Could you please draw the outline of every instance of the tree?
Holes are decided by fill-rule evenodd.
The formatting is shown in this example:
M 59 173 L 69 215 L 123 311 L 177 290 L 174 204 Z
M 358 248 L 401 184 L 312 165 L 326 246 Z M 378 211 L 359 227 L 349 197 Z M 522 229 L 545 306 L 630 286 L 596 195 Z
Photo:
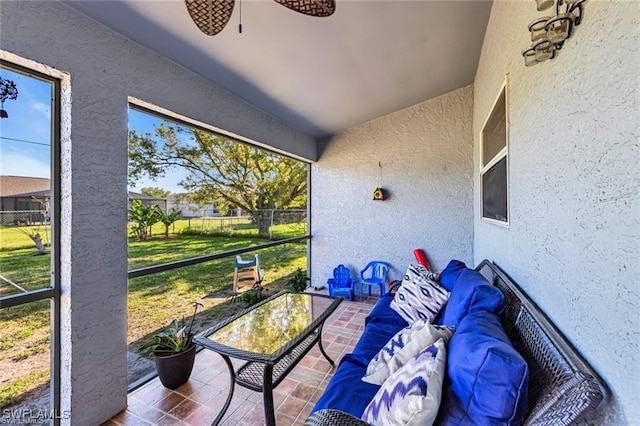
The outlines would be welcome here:
M 37 249 L 36 255 L 42 255 L 47 253 L 47 252 L 44 246 L 40 232 L 40 226 L 33 228 L 34 227 L 27 228 L 27 230 L 20 228 L 16 228 L 19 230 L 30 238 L 34 243 Z
M 37 249 L 36 255 L 42 255 L 47 253 L 45 246 L 50 244 L 44 243 L 41 234 L 40 226 L 36 226 L 38 227 L 18 228 L 21 232 L 29 237 L 34 243 Z M 41 212 L 43 215 L 42 223 L 44 224 L 44 229 L 45 239 L 49 239 L 47 235 L 50 235 L 50 226 L 46 225 L 48 221 L 50 224 L 49 207 L 49 198 L 41 199 L 31 196 L 32 200 L 40 204 Z
M 167 190 L 157 187 L 143 187 L 145 188 L 141 188 L 141 193 L 143 194 L 154 198 L 163 199 L 170 195 L 172 193 L 168 190 Z
M 168 239 L 169 237 L 169 228 L 177 219 L 181 217 L 183 211 L 179 210 L 171 209 L 171 211 L 167 213 L 163 212 L 159 209 L 159 221 L 165 225 L 165 238 Z
M 154 138 L 150 134 L 140 135 L 133 131 L 129 132 L 129 173 L 130 183 L 135 183 L 141 176 L 146 175 L 153 179 L 164 175 L 168 170 L 177 167 L 185 168 L 190 174 L 179 184 L 192 193 L 191 198 L 205 202 L 212 202 L 221 208 L 225 204 L 241 208 L 249 213 L 258 225 L 260 236 L 269 236 L 270 214 L 261 214 L 264 210 L 306 206 L 307 182 L 306 167 L 302 162 L 263 150 L 214 134 L 195 129 L 190 129 L 165 123 L 155 128 Z
M 161 209 L 157 205 L 152 207 L 144 204 L 139 200 L 133 200 L 128 212 L 130 220 L 136 222 L 131 231 L 133 235 L 137 237 L 138 240 L 146 240 L 152 236 L 152 226 L 160 221 L 160 218 L 163 213 Z

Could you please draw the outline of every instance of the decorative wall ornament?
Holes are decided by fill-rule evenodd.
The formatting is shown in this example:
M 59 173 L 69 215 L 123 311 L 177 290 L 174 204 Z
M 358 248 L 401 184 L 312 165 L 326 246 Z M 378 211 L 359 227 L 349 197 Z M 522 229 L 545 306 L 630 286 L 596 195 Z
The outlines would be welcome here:
M 18 96 L 18 90 L 15 84 L 12 80 L 6 80 L 0 77 L 0 118 L 8 118 L 8 113 L 4 109 L 4 102 L 7 100 L 16 100 Z
M 522 55 L 524 58 L 525 66 L 529 67 L 555 57 L 555 52 L 561 49 L 565 41 L 572 36 L 573 28 L 581 23 L 583 16 L 583 5 L 586 0 L 536 0 L 537 10 L 542 11 L 550 8 L 555 4 L 555 16 L 545 16 L 537 19 L 530 23 L 528 27 L 533 44 L 528 48 L 522 51 Z
M 382 201 L 384 200 L 384 190 L 381 188 L 379 187 L 375 189 L 373 193 L 373 200 Z

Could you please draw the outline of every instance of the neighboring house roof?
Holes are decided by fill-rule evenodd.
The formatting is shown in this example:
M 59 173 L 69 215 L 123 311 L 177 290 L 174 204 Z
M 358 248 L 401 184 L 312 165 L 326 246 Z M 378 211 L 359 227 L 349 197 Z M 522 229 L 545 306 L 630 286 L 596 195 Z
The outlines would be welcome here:
M 46 178 L 40 178 L 16 176 L 0 175 L 0 197 L 50 197 L 51 189 L 50 179 Z M 163 198 L 157 198 L 128 190 L 128 198 L 151 201 L 167 201 Z
M 136 199 L 140 200 L 153 201 L 161 201 L 166 202 L 166 198 L 158 198 L 146 195 L 146 194 L 139 193 L 131 191 L 128 191 L 128 198 L 132 200 L 136 200 Z
M 51 190 L 46 190 L 40 191 L 36 191 L 25 193 L 7 195 L 7 197 L 22 197 L 20 198 L 29 197 L 50 197 Z M 134 199 L 146 200 L 151 201 L 167 201 L 164 199 L 156 198 L 152 197 L 142 194 L 132 192 L 128 192 L 128 198 L 133 200 Z M 5 195 L 0 195 L 0 197 L 5 197 Z
M 25 193 L 17 194 L 10 195 L 9 197 L 20 198 L 27 198 L 31 197 L 38 198 L 49 198 L 51 194 L 51 189 L 46 190 L 29 192 Z
M 187 200 L 188 193 L 174 193 L 176 194 L 171 194 L 166 197 L 166 200 L 171 203 L 185 203 L 194 204 L 188 198 Z
M 215 209 L 215 207 L 211 201 L 203 204 L 197 203 L 186 198 L 190 194 L 184 193 L 178 193 L 176 194 L 171 194 L 166 197 L 167 202 L 172 205 L 178 205 L 193 209 L 200 209 L 211 206 Z
M 0 175 L 0 197 L 17 196 L 25 196 L 25 194 L 30 194 L 36 192 L 49 191 L 51 186 L 49 178 L 40 178 L 16 176 Z

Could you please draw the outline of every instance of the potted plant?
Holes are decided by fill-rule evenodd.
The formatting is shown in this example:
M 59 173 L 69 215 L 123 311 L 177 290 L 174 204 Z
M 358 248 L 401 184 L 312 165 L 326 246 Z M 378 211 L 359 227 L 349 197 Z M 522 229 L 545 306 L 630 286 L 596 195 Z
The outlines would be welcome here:
M 194 312 L 188 327 L 183 317 L 182 324 L 175 319 L 170 323 L 168 327 L 153 337 L 149 342 L 142 347 L 143 352 L 153 352 L 157 371 L 161 382 L 164 386 L 170 389 L 175 389 L 188 381 L 194 365 L 196 349 L 196 345 L 193 341 L 193 336 L 192 329 L 198 307 L 202 307 L 202 303 L 194 302 Z
M 307 282 L 311 280 L 299 269 L 297 271 L 287 282 L 292 289 L 292 290 L 296 292 L 300 292 L 304 291 L 307 287 Z

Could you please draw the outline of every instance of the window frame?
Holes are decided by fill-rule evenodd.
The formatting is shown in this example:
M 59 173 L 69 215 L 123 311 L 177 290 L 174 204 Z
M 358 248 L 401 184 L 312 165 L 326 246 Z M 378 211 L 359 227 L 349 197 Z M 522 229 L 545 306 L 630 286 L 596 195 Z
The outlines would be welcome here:
M 180 259 L 166 263 L 161 263 L 134 269 L 128 269 L 127 280 L 150 275 L 221 259 L 230 258 L 246 253 L 260 253 L 263 249 L 306 240 L 307 274 L 311 275 L 311 231 L 311 175 L 312 169 L 310 161 L 301 157 L 233 133 L 174 112 L 134 97 L 128 96 L 127 110 L 133 110 L 173 122 L 178 125 L 192 128 L 207 132 L 216 134 L 242 144 L 278 155 L 299 161 L 304 164 L 307 172 L 307 231 L 305 235 L 267 242 L 262 244 L 189 258 Z M 157 376 L 155 371 L 142 377 L 128 384 L 128 393 L 142 386 Z M 129 322 L 127 313 L 127 328 Z
M 42 300 L 50 299 L 50 382 L 49 386 L 50 402 L 50 411 L 58 414 L 52 417 L 51 422 L 54 426 L 60 425 L 61 401 L 61 307 L 61 224 L 60 220 L 61 210 L 61 182 L 62 108 L 63 90 L 68 88 L 68 81 L 64 81 L 65 75 L 53 69 L 23 58 L 5 51 L 0 50 L 0 65 L 5 68 L 29 77 L 45 81 L 52 85 L 51 106 L 50 189 L 51 193 L 50 206 L 50 222 L 51 232 L 50 251 L 51 255 L 50 272 L 50 287 L 29 291 L 24 293 L 0 297 L 0 309 L 23 305 Z
M 480 202 L 480 217 L 482 221 L 507 228 L 510 226 L 510 196 L 509 173 L 510 169 L 509 164 L 509 123 L 508 100 L 508 77 L 505 78 L 481 128 L 479 135 L 480 144 L 479 157 Z M 489 217 L 484 216 L 484 177 L 501 159 L 505 159 L 506 163 L 506 220 L 504 221 Z M 484 140 L 485 130 L 502 98 L 504 101 L 505 133 L 505 146 L 497 153 L 484 165 Z

